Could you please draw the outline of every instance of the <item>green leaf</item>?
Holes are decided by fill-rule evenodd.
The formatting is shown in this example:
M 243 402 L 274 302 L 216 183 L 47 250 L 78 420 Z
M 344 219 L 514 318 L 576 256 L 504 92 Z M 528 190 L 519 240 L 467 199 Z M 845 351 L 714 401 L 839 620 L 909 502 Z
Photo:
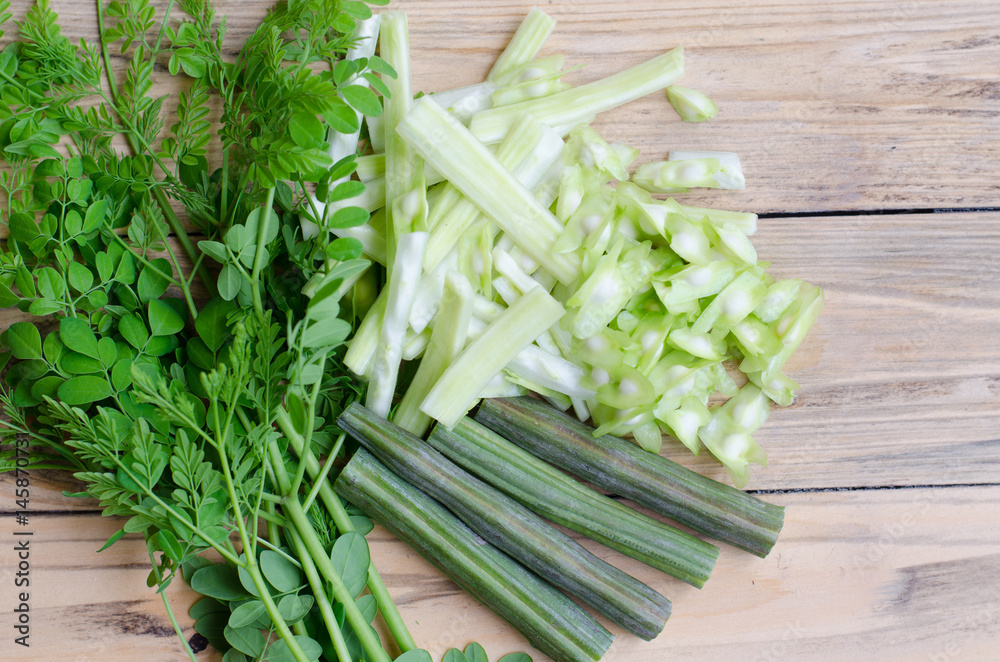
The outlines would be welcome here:
M 211 613 L 221 613 L 228 616 L 230 611 L 226 603 L 210 597 L 202 597 L 193 604 L 188 611 L 188 616 L 196 621 Z M 183 576 L 187 579 L 194 576 L 192 575 L 202 568 L 212 566 L 213 562 L 203 557 L 195 556 L 190 558 L 182 564 L 181 568 Z
M 382 106 L 377 96 L 367 87 L 360 85 L 350 85 L 341 89 L 340 92 L 347 103 L 353 108 L 364 115 L 375 117 L 380 116 L 382 112 Z
M 190 339 L 186 346 L 187 355 L 192 364 L 201 370 L 206 371 L 210 371 L 214 369 L 217 363 L 215 354 L 210 350 L 200 338 L 195 337 Z
M 218 283 L 218 289 L 220 297 L 227 301 L 231 301 L 238 295 L 244 279 L 235 266 L 231 264 L 226 264 L 220 273 Z
M 48 376 L 40 379 L 31 386 L 31 393 L 32 397 L 40 401 L 45 397 L 56 398 L 58 389 L 65 380 L 57 376 Z
M 252 600 L 242 604 L 234 609 L 229 619 L 229 626 L 233 628 L 240 628 L 249 626 L 255 623 L 262 617 L 268 618 L 266 607 L 262 601 L 258 600 Z
M 200 241 L 198 244 L 198 248 L 204 253 L 218 262 L 223 264 L 229 261 L 229 257 L 225 245 L 220 242 L 212 241 Z
M 308 614 L 314 603 L 313 597 L 309 595 L 297 596 L 299 595 L 287 595 L 282 597 L 278 604 L 278 609 L 279 613 L 286 622 L 291 625 L 305 617 Z
M 81 158 L 77 157 L 72 157 L 66 161 L 66 173 L 69 177 L 76 178 L 82 177 L 84 170 L 83 162 Z
M 231 336 L 228 326 L 228 316 L 237 309 L 234 304 L 219 298 L 213 298 L 203 307 L 195 321 L 195 328 L 199 336 L 210 351 L 217 352 Z
M 352 596 L 357 597 L 364 588 L 367 582 L 370 559 L 370 552 L 365 538 L 356 532 L 347 532 L 339 537 L 334 544 L 331 554 L 331 560 L 335 569 L 342 579 Z
M 34 324 L 26 322 L 17 322 L 12 324 L 6 333 L 7 345 L 15 358 L 24 360 L 42 358 L 42 345 L 40 333 Z
M 363 244 L 357 239 L 353 237 L 342 237 L 334 240 L 327 246 L 326 253 L 328 258 L 340 261 L 346 261 L 359 258 L 363 251 Z
M 85 405 L 107 398 L 114 392 L 111 386 L 104 378 L 92 375 L 84 375 L 70 378 L 59 387 L 57 392 L 60 400 L 65 404 L 74 406 Z
M 198 619 L 195 623 L 195 630 L 208 639 L 211 645 L 219 650 L 225 650 L 229 645 L 224 635 L 224 631 L 228 617 L 228 613 L 218 612 L 211 612 Z
M 389 77 L 393 79 L 397 79 L 397 74 L 393 67 L 380 57 L 376 56 L 368 57 L 368 66 L 372 71 Z M 377 2 L 370 2 L 370 4 L 380 4 Z
M 264 231 L 263 240 L 264 244 L 268 244 L 274 241 L 278 237 L 280 226 L 280 219 L 275 210 L 268 210 L 266 225 Z M 249 213 L 246 222 L 247 231 L 254 238 L 251 243 L 255 243 L 259 228 L 260 219 L 263 214 L 263 209 L 258 207 Z
M 84 265 L 77 262 L 71 262 L 68 271 L 68 278 L 71 287 L 81 294 L 88 292 L 92 287 L 94 283 L 94 274 Z
M 141 350 L 145 345 L 149 337 L 149 333 L 143 321 L 137 316 L 130 314 L 122 317 L 119 321 L 118 329 L 124 339 L 133 347 Z
M 335 131 L 339 133 L 351 134 L 360 127 L 360 120 L 356 112 L 339 98 L 335 98 L 331 100 L 332 107 L 322 115 L 328 126 Z
M 256 232 L 250 232 L 246 225 L 235 225 L 226 232 L 224 239 L 226 245 L 233 254 L 238 254 L 256 241 Z
M 95 264 L 98 272 L 98 276 L 103 284 L 111 279 L 114 268 L 113 263 L 109 255 L 105 252 L 98 252 L 95 257 Z
M 303 112 L 298 112 L 293 115 L 289 121 L 288 126 L 289 135 L 296 145 L 307 148 L 317 147 L 324 141 L 325 135 L 325 130 L 321 121 L 314 114 Z
M 341 10 L 351 16 L 357 19 L 364 20 L 372 17 L 372 11 L 366 4 L 357 0 L 348 0 L 341 5 Z
M 39 236 L 40 232 L 32 216 L 23 212 L 19 212 L 10 215 L 8 222 L 9 236 L 18 241 L 27 243 Z
M 284 640 L 278 640 L 269 647 L 267 659 L 268 662 L 296 662 L 296 658 L 291 652 L 287 644 Z M 314 662 L 319 659 L 323 652 L 323 648 L 319 643 L 307 636 L 301 635 L 294 635 L 294 638 L 310 662 Z
M 150 330 L 151 336 L 171 336 L 180 332 L 184 327 L 184 319 L 171 305 L 160 299 L 155 299 L 149 302 L 148 311 Z
M 136 281 L 136 269 L 134 256 L 131 252 L 127 251 L 122 256 L 115 273 L 114 280 L 125 285 L 130 285 Z
M 238 578 L 242 587 L 248 592 L 255 597 L 260 597 L 259 591 L 254 583 L 253 578 L 248 570 L 241 566 L 237 568 Z
M 328 203 L 336 202 L 355 197 L 365 192 L 366 188 L 365 183 L 355 180 L 349 180 L 339 184 L 328 194 L 327 199 Z
M 58 299 L 62 297 L 65 292 L 65 282 L 61 274 L 51 267 L 45 267 L 38 270 L 36 274 L 38 286 L 38 290 L 42 297 L 49 299 Z
M 123 391 L 131 385 L 132 381 L 131 371 L 132 363 L 132 359 L 121 359 L 113 366 L 111 374 L 111 381 L 113 388 L 117 391 Z
M 261 631 L 254 627 L 249 627 L 233 628 L 228 625 L 224 628 L 224 634 L 227 641 L 235 648 L 254 658 L 258 658 L 262 656 L 266 647 L 266 640 Z
M 118 358 L 118 354 L 116 345 L 113 339 L 109 337 L 103 337 L 98 342 L 98 349 L 101 362 L 105 368 L 111 368 Z
M 100 360 L 75 352 L 65 351 L 59 361 L 59 367 L 64 372 L 73 375 L 80 375 L 98 373 L 103 372 L 103 365 Z
M 113 534 L 103 546 L 97 551 L 102 552 L 109 548 L 128 533 L 122 529 Z
M 450 648 L 445 654 L 442 659 L 442 662 L 469 662 L 468 659 L 462 651 L 456 648 Z
M 413 649 L 395 658 L 394 662 L 433 662 L 433 659 L 428 651 L 421 649 Z
M 47 299 L 37 299 L 30 304 L 28 312 L 33 315 L 40 316 L 47 316 L 62 310 L 62 306 L 57 302 Z
M 33 385 L 31 380 L 26 378 L 19 382 L 14 390 L 11 400 L 15 407 L 19 407 L 24 408 L 37 406 L 42 401 L 32 396 L 31 390 Z
M 96 229 L 102 225 L 107 217 L 108 205 L 107 201 L 102 199 L 94 202 L 88 208 L 86 212 L 83 224 L 82 231 L 88 233 Z
M 224 604 L 212 598 L 202 598 L 189 609 L 188 613 L 191 618 L 196 619 L 201 615 L 210 611 L 224 611 L 228 612 L 228 607 Z M 184 580 L 189 583 L 191 578 L 196 571 L 202 568 L 213 565 L 212 561 L 203 557 L 197 556 L 191 556 L 183 563 L 180 568 Z M 195 613 L 195 609 L 203 602 L 207 602 L 202 611 Z M 210 605 L 214 602 L 214 607 Z
M 370 85 L 373 89 L 384 97 L 391 97 L 391 91 L 379 76 L 371 72 L 366 72 L 361 75 Z
M 43 353 L 47 362 L 52 365 L 57 365 L 65 350 L 65 347 L 59 337 L 58 333 L 49 333 L 46 337 L 43 343 Z
M 532 658 L 525 653 L 521 652 L 515 652 L 504 656 L 497 662 L 532 662 Z
M 329 222 L 329 227 L 335 229 L 355 227 L 362 225 L 368 221 L 370 215 L 368 211 L 360 207 L 353 206 L 349 206 L 337 210 L 333 215 Z
M 263 573 L 268 582 L 281 593 L 292 592 L 302 584 L 300 569 L 293 563 L 277 552 L 272 550 L 266 550 L 261 553 L 260 560 L 260 566 Z
M 250 662 L 250 659 L 242 652 L 234 648 L 232 648 L 223 655 L 222 662 Z
M 153 337 L 148 341 L 145 349 L 145 353 L 151 356 L 158 357 L 164 356 L 172 352 L 181 345 L 176 335 Z
M 167 557 L 178 563 L 183 559 L 183 549 L 176 537 L 171 531 L 165 530 L 160 530 L 157 535 L 157 543 L 161 550 L 165 553 Z
M 337 318 L 328 320 L 322 320 L 311 324 L 302 335 L 302 344 L 309 348 L 317 348 L 340 344 L 347 338 L 351 331 L 351 325 L 344 320 Z
M 59 331 L 60 337 L 64 345 L 71 350 L 95 359 L 100 359 L 97 339 L 89 324 L 81 318 L 67 317 L 60 321 Z
M 19 267 L 15 275 L 15 283 L 22 297 L 27 298 L 34 298 L 36 294 L 35 285 L 35 281 L 30 271 L 26 267 Z
M 378 612 L 378 605 L 374 595 L 366 594 L 357 598 L 355 602 L 363 618 L 369 623 L 373 621 Z
M 195 55 L 184 54 L 180 58 L 180 65 L 188 76 L 195 78 L 201 78 L 205 76 L 206 70 L 206 64 L 205 60 Z M 190 51 L 193 49 L 181 49 L 181 51 Z
M 31 140 L 25 142 L 28 154 L 37 158 L 47 158 L 60 159 L 64 158 L 60 153 L 51 146 L 40 141 Z M 14 146 L 12 144 L 7 150 Z
M 469 662 L 489 662 L 485 649 L 479 643 L 473 642 L 467 646 L 464 652 L 465 656 Z
M 161 274 L 171 274 L 172 270 L 169 262 L 164 257 L 150 261 L 150 266 L 144 266 L 139 275 L 137 286 L 137 291 L 140 301 L 145 302 L 156 299 L 163 295 L 170 285 L 170 281 Z
M 200 594 L 226 601 L 240 600 L 249 597 L 247 593 L 243 588 L 236 572 L 230 566 L 223 564 L 215 564 L 196 571 L 191 578 L 190 584 L 193 589 Z
M 362 535 L 366 535 L 374 529 L 374 523 L 370 518 L 358 515 L 353 515 L 349 518 L 354 529 L 356 531 Z
M 0 282 L 0 308 L 10 308 L 16 306 L 21 300 L 21 298 L 11 290 L 11 288 Z
M 69 238 L 75 237 L 81 233 L 83 229 L 83 219 L 77 211 L 73 210 L 69 210 L 65 215 L 64 225 L 66 233 Z M 68 196 L 72 198 L 78 197 L 74 193 L 78 194 L 80 186 L 78 180 L 70 180 Z

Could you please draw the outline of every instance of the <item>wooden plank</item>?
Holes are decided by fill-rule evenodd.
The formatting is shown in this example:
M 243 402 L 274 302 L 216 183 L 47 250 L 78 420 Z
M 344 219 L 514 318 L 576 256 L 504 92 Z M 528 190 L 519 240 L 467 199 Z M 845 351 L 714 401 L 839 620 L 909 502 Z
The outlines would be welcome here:
M 1000 442 L 1000 293 L 995 286 L 1000 273 L 1000 214 L 907 215 L 766 219 L 753 239 L 761 259 L 772 261 L 771 271 L 778 277 L 799 277 L 825 288 L 826 308 L 785 371 L 803 386 L 792 408 L 773 407 L 770 419 L 755 436 L 770 454 L 770 468 L 752 470 L 751 488 L 828 487 L 996 482 Z M 721 479 L 723 475 L 709 458 L 692 461 L 682 449 L 669 456 Z
M 971 0 L 938 3 L 885 0 L 838 3 L 748 0 L 709 3 L 633 2 L 610 5 L 599 0 L 554 0 L 543 7 L 560 22 L 543 53 L 565 53 L 568 64 L 587 66 L 566 79 L 576 83 L 593 81 L 679 44 L 688 48 L 686 84 L 706 91 L 722 109 L 716 121 L 695 125 L 680 123 L 660 94 L 608 113 L 597 126 L 609 140 L 621 140 L 642 149 L 644 160 L 661 159 L 670 148 L 733 150 L 741 154 L 748 179 L 747 192 L 700 192 L 686 196 L 693 203 L 765 212 L 966 207 L 994 207 L 1000 203 L 994 156 L 1000 146 L 1000 111 L 995 104 L 1000 84 L 1000 41 L 982 27 L 1000 24 L 1000 4 Z M 391 8 L 408 12 L 412 36 L 414 87 L 429 92 L 480 81 L 534 1 L 524 0 L 489 2 L 396 0 Z M 228 18 L 226 50 L 231 56 L 271 5 L 270 0 L 249 0 Z M 53 2 L 68 36 L 95 38 L 97 21 L 91 3 Z M 176 97 L 180 85 L 161 70 L 155 93 Z M 125 59 L 115 54 L 115 70 L 124 70 Z
M 772 408 L 771 418 L 756 435 L 770 455 L 770 467 L 753 467 L 750 489 L 772 489 L 946 484 L 995 482 L 1000 463 L 1000 350 L 995 329 L 1000 328 L 1000 291 L 994 286 L 1000 276 L 1000 213 L 967 213 L 940 215 L 894 215 L 765 219 L 753 239 L 761 259 L 772 261 L 771 271 L 779 278 L 798 277 L 824 287 L 827 307 L 786 370 L 803 388 L 794 406 Z M 676 444 L 668 443 L 664 454 L 707 475 L 727 480 L 720 466 L 706 454 L 698 459 Z M 91 503 L 63 498 L 56 491 L 71 489 L 60 476 L 50 490 L 40 492 L 48 510 L 93 508 Z M 11 479 L 0 476 L 0 487 Z
M 590 542 L 590 549 L 661 591 L 672 600 L 674 612 L 664 632 L 651 643 L 621 634 L 605 659 L 609 662 L 651 662 L 664 659 L 729 660 L 828 660 L 831 653 L 852 661 L 991 660 L 1000 641 L 1000 583 L 994 570 L 1000 561 L 1000 531 L 995 514 L 1000 506 L 1000 486 L 774 494 L 768 499 L 787 506 L 786 526 L 773 553 L 764 560 L 724 548 L 714 575 L 701 592 Z M 183 657 L 158 599 L 144 584 L 148 564 L 141 538 L 130 536 L 99 556 L 93 553 L 121 523 L 93 515 L 57 516 L 32 517 L 32 633 L 30 657 L 18 651 L 18 660 L 100 659 L 112 662 L 142 659 L 173 662 Z M 435 661 L 449 647 L 479 640 L 493 656 L 527 648 L 524 640 L 484 607 L 463 594 L 438 571 L 379 527 L 370 536 L 373 556 L 417 641 L 434 653 Z M 172 603 L 188 636 L 192 631 L 184 613 L 194 595 L 179 585 L 170 589 Z M 3 567 L 10 568 L 11 527 L 0 528 Z M 5 580 L 3 611 L 10 613 L 13 592 Z M 0 643 L 5 659 L 12 650 L 8 636 Z M 219 657 L 207 651 L 198 658 L 215 662 Z M 533 653 L 536 662 L 548 659 Z
M 0 644 L 0 658 L 42 662 L 48 660 L 85 660 L 175 662 L 186 657 L 159 596 L 145 585 L 150 566 L 142 535 L 130 535 L 99 555 L 95 553 L 124 522 L 120 519 L 91 514 L 69 515 L 40 515 L 30 512 L 28 527 L 15 527 L 19 531 L 31 531 L 29 564 L 30 648 L 13 644 L 12 615 L 20 589 L 14 589 L 13 578 L 18 561 L 13 548 L 23 537 L 13 537 L 13 514 L 4 513 L 5 526 L 0 534 L 4 590 L 0 592 L 0 611 L 5 614 L 5 632 Z M 168 590 L 172 607 L 188 638 L 195 634 L 187 609 L 198 596 L 182 582 L 176 581 Z M 220 660 L 222 655 L 209 655 L 199 659 Z
M 1000 202 L 993 158 L 1000 140 L 1000 113 L 995 100 L 1000 84 L 1000 39 L 984 32 L 983 26 L 1000 24 L 1000 4 L 975 1 L 921 3 L 890 0 L 839 3 L 747 0 L 703 3 L 659 2 L 608 3 L 597 0 L 557 0 L 542 7 L 560 22 L 542 53 L 564 53 L 567 63 L 587 66 L 567 78 L 572 82 L 592 81 L 680 44 L 686 47 L 686 75 L 681 83 L 706 91 L 721 107 L 716 121 L 694 125 L 680 123 L 659 94 L 608 113 L 597 125 L 604 136 L 641 148 L 644 160 L 662 159 L 669 148 L 730 150 L 740 153 L 747 176 L 748 191 L 688 194 L 700 204 L 765 212 L 971 206 L 995 206 Z M 399 1 L 393 7 L 407 11 L 412 34 L 415 89 L 434 91 L 480 81 L 533 1 L 513 0 L 485 3 Z

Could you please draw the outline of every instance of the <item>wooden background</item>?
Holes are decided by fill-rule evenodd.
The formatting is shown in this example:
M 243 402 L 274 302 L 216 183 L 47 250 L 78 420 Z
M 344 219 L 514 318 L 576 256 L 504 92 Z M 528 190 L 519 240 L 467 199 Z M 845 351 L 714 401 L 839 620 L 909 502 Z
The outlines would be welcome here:
M 680 44 L 688 49 L 685 84 L 706 91 L 722 109 L 713 123 L 682 125 L 659 94 L 609 113 L 597 122 L 603 135 L 640 147 L 646 160 L 661 158 L 670 147 L 739 151 L 748 178 L 748 191 L 694 193 L 682 201 L 763 213 L 755 243 L 777 276 L 804 278 L 825 288 L 827 308 L 787 371 L 804 386 L 794 406 L 775 411 L 757 437 L 770 454 L 770 467 L 754 470 L 749 488 L 787 507 L 787 524 L 777 547 L 765 561 L 724 548 L 716 573 L 701 592 L 607 550 L 591 549 L 658 588 L 673 601 L 674 613 L 663 634 L 650 643 L 622 634 L 605 659 L 611 662 L 652 662 L 662 660 L 996 660 L 1000 646 L 1000 134 L 1000 3 L 984 0 L 894 0 L 829 3 L 786 0 L 664 1 L 553 0 L 542 6 L 560 22 L 544 53 L 565 53 L 568 63 L 587 65 L 570 80 L 591 81 Z M 176 662 L 184 657 L 157 598 L 144 586 L 148 563 L 141 540 L 130 537 L 98 556 L 95 551 L 120 524 L 100 517 L 93 503 L 59 496 L 73 485 L 64 476 L 34 475 L 32 497 L 32 647 L 26 651 L 11 644 L 13 485 L 0 478 L 0 659 Z M 532 3 L 518 0 L 396 0 L 391 7 L 409 12 L 416 90 L 435 91 L 481 80 Z M 438 657 L 449 647 L 478 639 L 492 656 L 528 648 L 520 636 L 381 529 L 371 535 L 374 556 L 418 641 Z M 267 9 L 267 1 L 216 2 L 229 19 L 229 44 L 234 49 Z M 52 0 L 70 37 L 94 37 L 95 15 L 92 3 Z M 711 476 L 723 476 L 716 464 L 669 448 L 668 455 Z M 182 615 L 193 596 L 177 587 L 170 597 Z M 15 17 L 23 16 L 27 2 L 14 0 Z M 219 660 L 210 648 L 199 659 Z

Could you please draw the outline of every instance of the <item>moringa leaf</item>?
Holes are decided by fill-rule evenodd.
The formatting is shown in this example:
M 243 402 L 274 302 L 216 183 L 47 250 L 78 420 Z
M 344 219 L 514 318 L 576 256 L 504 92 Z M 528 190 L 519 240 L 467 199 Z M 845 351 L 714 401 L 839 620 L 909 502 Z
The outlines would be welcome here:
M 27 322 L 16 322 L 10 326 L 6 333 L 6 343 L 15 359 L 27 360 L 42 358 L 42 344 L 40 333 L 35 325 Z
M 367 542 L 363 536 L 356 532 L 347 532 L 340 536 L 334 544 L 331 554 L 331 561 L 351 594 L 356 597 L 361 593 L 367 583 L 370 560 L 370 554 Z
M 113 392 L 111 385 L 102 377 L 91 375 L 83 375 L 70 378 L 60 385 L 57 391 L 59 400 L 68 405 L 77 406 L 85 405 L 102 400 L 110 396 Z
M 97 337 L 87 322 L 77 317 L 68 317 L 60 320 L 59 335 L 64 345 L 71 350 L 95 359 L 100 359 Z
M 180 332 L 184 327 L 184 319 L 171 305 L 160 299 L 155 299 L 149 302 L 148 309 L 150 329 L 150 335 L 154 337 L 161 336 L 171 336 Z
M 302 584 L 301 572 L 299 567 L 277 552 L 272 550 L 266 550 L 261 553 L 260 560 L 260 566 L 264 576 L 270 584 L 280 592 L 285 593 L 296 590 Z

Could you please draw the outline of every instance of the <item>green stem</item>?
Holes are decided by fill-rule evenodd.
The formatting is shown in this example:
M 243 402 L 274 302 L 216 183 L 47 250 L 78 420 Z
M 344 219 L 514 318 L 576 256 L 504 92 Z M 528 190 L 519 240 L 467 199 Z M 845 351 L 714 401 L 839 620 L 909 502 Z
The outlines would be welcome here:
M 99 32 L 103 62 L 109 85 L 110 101 L 129 130 L 125 136 L 133 153 L 141 153 L 136 143 L 140 138 L 138 132 L 120 109 L 117 86 L 111 66 L 107 43 L 104 39 L 105 30 L 104 23 L 103 0 L 96 0 Z M 154 198 L 164 214 L 169 226 L 192 263 L 197 263 L 198 253 L 169 202 L 166 196 L 157 185 L 150 188 Z M 201 265 L 198 269 L 198 274 L 210 297 L 215 295 L 215 283 L 205 266 Z M 144 145 L 145 149 L 158 164 L 165 174 L 169 177 L 169 172 L 149 145 Z
M 418 647 L 373 562 L 369 567 L 368 586 L 369 590 L 376 599 L 380 612 L 401 652 L 405 652 Z M 319 474 L 320 464 L 295 430 L 290 418 L 285 410 L 279 409 L 277 413 L 276 422 L 289 441 L 291 447 L 303 462 L 314 479 Z M 353 525 L 340 497 L 336 495 L 327 481 L 316 481 L 320 486 L 319 497 L 334 521 L 336 528 L 342 533 L 355 530 Z
M 147 497 L 151 499 L 164 509 L 167 514 L 174 517 L 216 551 L 227 561 L 232 564 L 245 567 L 245 563 L 241 562 L 233 552 L 219 544 L 193 523 L 182 513 L 177 511 L 151 491 L 145 491 Z M 135 482 L 141 485 L 140 478 L 132 474 L 132 472 L 120 462 L 116 462 L 119 469 L 125 472 L 128 477 Z
M 193 662 L 198 662 L 196 657 L 187 640 L 184 636 L 183 631 L 178 622 L 168 598 L 165 590 L 161 587 L 159 593 L 163 602 L 168 617 L 189 658 Z M 147 552 L 149 556 L 152 567 L 157 571 L 157 582 L 160 583 L 162 579 L 157 569 L 156 561 L 152 551 L 147 547 Z
M 346 646 L 341 629 L 338 624 L 330 602 L 326 594 L 325 585 L 302 539 L 292 526 L 288 528 L 288 537 L 301 561 L 301 566 L 313 591 L 313 595 L 339 660 L 352 660 L 351 656 Z
M 261 546 L 277 553 L 296 566 L 301 568 L 302 564 L 299 559 L 292 556 L 286 552 L 279 546 L 272 543 L 264 539 L 257 540 Z
M 294 494 L 290 494 L 282 509 L 293 525 L 294 529 L 302 538 L 306 554 L 300 554 L 300 558 L 311 557 L 332 589 L 334 598 L 344 606 L 346 618 L 372 662 L 391 662 L 391 659 L 385 651 L 370 625 L 361 613 L 353 596 L 343 582 L 322 543 L 319 539 L 299 501 Z M 272 441 L 268 446 L 271 462 L 280 490 L 287 493 L 291 483 L 276 442 Z
M 268 189 L 265 202 L 262 208 L 263 212 L 261 216 L 258 220 L 258 228 L 256 248 L 252 269 L 251 278 L 253 289 L 253 295 L 254 307 L 258 314 L 263 314 L 263 306 L 260 293 L 260 273 L 263 266 L 264 240 L 269 218 L 272 211 L 273 202 L 276 188 L 272 187 Z
M 317 380 L 313 385 L 312 391 L 308 400 L 308 405 L 306 415 L 306 427 L 303 437 L 304 444 L 307 448 L 311 448 L 312 435 L 314 430 L 315 412 L 315 404 L 319 394 L 319 390 L 322 384 L 322 380 Z M 291 484 L 290 494 L 298 494 L 305 474 L 305 462 L 299 462 L 296 472 Z M 305 506 L 303 510 L 309 510 Z
M 298 662 L 310 662 L 309 658 L 302 649 L 289 627 L 281 615 L 260 572 L 256 559 L 255 548 L 248 536 L 239 504 L 239 500 L 233 480 L 223 438 L 223 443 L 218 444 L 220 460 L 227 491 L 232 505 L 235 520 L 244 551 L 245 565 L 269 616 L 276 627 L 278 634 L 286 643 L 290 651 Z
M 160 47 L 166 28 L 169 24 L 170 16 L 176 0 L 170 0 L 166 8 L 160 28 L 157 35 L 157 38 L 152 50 L 154 54 L 154 58 L 159 53 Z
M 326 461 L 317 475 L 313 477 L 314 484 L 303 503 L 303 509 L 308 512 L 323 485 L 325 484 L 330 471 L 334 464 L 337 456 L 346 438 L 346 433 L 342 433 L 338 438 L 328 456 Z M 301 466 L 305 468 L 306 462 L 301 460 Z
M 150 269 L 150 271 L 165 279 L 170 283 L 178 287 L 184 288 L 182 280 L 177 280 L 174 276 L 163 271 L 155 265 L 145 258 L 145 256 L 133 253 L 133 256 L 146 268 Z M 116 240 L 127 250 L 131 251 L 131 247 L 121 236 L 114 232 L 107 233 Z

